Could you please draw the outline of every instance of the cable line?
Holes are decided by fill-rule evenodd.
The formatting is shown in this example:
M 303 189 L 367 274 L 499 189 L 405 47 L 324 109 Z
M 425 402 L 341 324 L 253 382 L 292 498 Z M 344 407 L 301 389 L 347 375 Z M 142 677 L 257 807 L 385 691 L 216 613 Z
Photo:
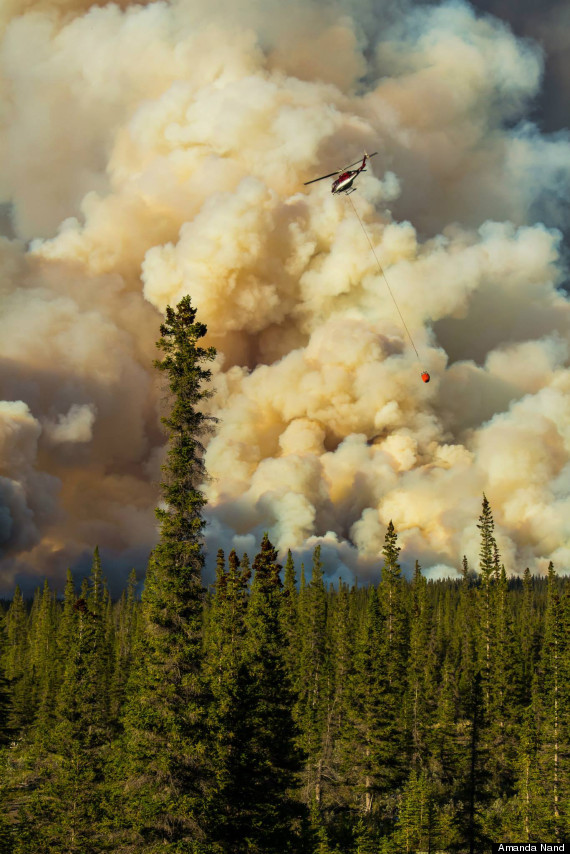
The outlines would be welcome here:
M 355 214 L 359 222 L 363 232 L 367 239 L 377 264 L 379 270 L 383 278 L 407 334 L 418 359 L 419 361 L 419 354 L 399 307 L 397 303 L 384 271 L 376 253 L 374 247 L 351 198 L 351 193 L 347 194 Z M 429 381 L 429 375 L 427 380 L 424 379 L 424 382 Z M 422 379 L 425 377 L 422 374 Z

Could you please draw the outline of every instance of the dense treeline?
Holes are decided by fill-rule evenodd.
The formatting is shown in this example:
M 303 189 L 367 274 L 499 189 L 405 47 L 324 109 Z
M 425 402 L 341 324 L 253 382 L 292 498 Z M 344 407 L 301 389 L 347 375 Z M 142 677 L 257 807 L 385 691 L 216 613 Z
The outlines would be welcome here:
M 141 601 L 137 601 L 134 572 L 119 602 L 111 602 L 96 549 L 90 575 L 77 591 L 70 573 L 61 602 L 47 584 L 26 604 L 18 588 L 3 609 L 0 637 L 0 854 L 74 854 L 175 852 L 179 854 L 372 854 L 376 852 L 471 852 L 488 850 L 489 840 L 555 842 L 569 837 L 568 720 L 570 586 L 550 565 L 547 578 L 507 578 L 496 544 L 491 508 L 485 496 L 479 521 L 481 544 L 478 573 L 463 562 L 460 581 L 427 582 L 418 564 L 410 581 L 402 578 L 396 532 L 390 522 L 380 560 L 381 583 L 365 587 L 325 586 L 320 548 L 315 549 L 311 568 L 296 567 L 290 552 L 283 569 L 267 534 L 251 564 L 247 555 L 218 552 L 216 582 L 209 591 L 202 587 L 203 472 L 201 439 L 211 420 L 200 412 L 214 351 L 197 346 L 206 331 L 186 297 L 175 310 L 168 308 L 158 344 L 165 357 L 155 366 L 167 376 L 174 405 L 164 423 L 170 439 L 158 516 L 162 535 L 149 563 Z
M 204 600 L 202 700 L 208 713 L 201 718 L 200 784 L 194 794 L 202 820 L 195 836 L 207 851 L 403 852 L 484 850 L 485 840 L 551 840 L 568 838 L 570 787 L 567 772 L 568 630 L 570 626 L 570 586 L 551 569 L 547 578 L 506 579 L 502 566 L 478 577 L 465 566 L 462 581 L 426 581 L 418 567 L 410 582 L 400 577 L 395 531 L 388 529 L 381 584 L 364 587 L 325 587 L 319 550 L 315 549 L 310 582 L 297 584 L 291 554 L 282 573 L 267 537 L 250 570 L 248 557 L 219 553 L 216 584 Z M 134 572 L 119 602 L 110 602 L 96 551 L 89 580 L 76 592 L 70 575 L 62 602 L 46 584 L 26 606 L 18 589 L 4 615 L 1 699 L 3 760 L 1 851 L 153 851 L 145 833 L 134 833 L 132 819 L 147 781 L 125 745 L 129 699 L 143 652 L 141 601 L 136 601 Z M 159 808 L 152 794 L 145 793 L 146 809 L 157 821 Z M 159 768 L 170 762 L 166 743 Z M 138 774 L 138 789 L 124 784 Z

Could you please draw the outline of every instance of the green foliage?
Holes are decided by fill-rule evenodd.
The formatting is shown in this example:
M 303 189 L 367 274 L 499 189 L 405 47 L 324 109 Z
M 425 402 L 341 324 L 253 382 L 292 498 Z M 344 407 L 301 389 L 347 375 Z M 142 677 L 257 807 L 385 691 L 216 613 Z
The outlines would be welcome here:
M 201 440 L 211 420 L 196 407 L 212 393 L 203 388 L 211 373 L 202 366 L 216 356 L 213 348 L 202 349 L 197 342 L 206 335 L 206 326 L 195 321 L 196 311 L 185 296 L 175 310 L 168 306 L 158 345 L 165 357 L 155 362 L 156 368 L 167 376 L 171 397 L 171 413 L 162 420 L 168 432 L 168 449 L 161 488 L 165 505 L 156 510 L 162 534 L 150 561 L 142 601 L 142 632 L 137 651 L 137 665 L 132 671 L 123 718 L 123 774 L 127 781 L 124 794 L 127 823 L 136 838 L 169 846 L 186 845 L 203 837 L 206 768 L 204 733 L 208 699 L 202 674 L 202 613 L 203 601 L 201 575 L 204 560 L 202 538 L 204 497 L 198 488 L 205 476 Z
M 398 818 L 394 835 L 394 841 L 396 849 L 406 854 L 410 852 L 431 850 L 433 841 L 434 809 L 432 788 L 425 772 L 418 774 L 412 770 L 399 798 Z
M 325 742 L 327 712 L 329 705 L 327 701 L 330 690 L 329 656 L 327 646 L 326 624 L 327 618 L 327 598 L 323 580 L 320 546 L 314 549 L 311 581 L 306 589 L 299 617 L 300 648 L 299 652 L 298 693 L 295 717 L 299 724 L 301 734 L 300 745 L 307 758 L 305 777 L 307 792 L 312 790 L 317 804 L 321 803 L 321 795 L 324 755 L 328 746 Z
M 8 723 L 11 729 L 17 731 L 29 725 L 33 719 L 35 710 L 33 672 L 30 662 L 28 622 L 27 612 L 20 589 L 17 585 L 5 620 L 6 644 L 4 659 L 4 674 L 10 685 L 11 705 Z
M 292 714 L 294 696 L 286 666 L 285 646 L 286 642 L 281 613 L 284 595 L 276 552 L 266 533 L 253 565 L 254 576 L 246 617 L 247 638 L 245 648 L 245 661 L 250 678 L 249 707 L 248 717 L 250 726 L 248 799 L 251 822 L 248 834 L 248 850 L 260 854 L 276 854 L 284 850 L 296 850 L 301 825 L 304 815 L 299 803 L 292 793 L 301 767 L 301 758 L 295 746 L 295 731 Z
M 187 854 L 357 854 L 486 851 L 491 839 L 564 840 L 569 832 L 570 583 L 550 566 L 547 578 L 508 578 L 500 562 L 490 505 L 485 497 L 480 518 L 481 559 L 478 577 L 463 560 L 461 580 L 426 581 L 417 563 L 410 582 L 402 578 L 396 530 L 387 526 L 380 585 L 325 587 L 320 550 L 315 548 L 311 578 L 296 590 L 294 557 L 288 553 L 283 584 L 277 553 L 266 534 L 251 569 L 247 555 L 218 553 L 215 588 L 206 602 L 202 589 L 201 497 L 194 482 L 185 482 L 175 503 L 165 505 L 161 539 L 149 566 L 142 603 L 136 600 L 134 572 L 118 602 L 109 600 L 98 550 L 77 600 L 70 572 L 61 603 L 46 583 L 29 606 L 17 588 L 11 606 L 2 614 L 0 692 L 0 854 L 73 854 L 177 852 Z M 202 477 L 199 444 L 179 437 L 195 422 L 183 406 L 169 422 L 172 446 L 195 451 L 194 477 Z M 182 350 L 170 349 L 170 371 L 184 373 Z M 170 489 L 176 478 L 176 454 L 167 463 L 164 474 Z M 169 316 L 171 324 L 193 320 L 192 312 Z
M 207 652 L 206 669 L 212 700 L 208 723 L 215 778 L 210 797 L 208 813 L 208 835 L 217 851 L 236 852 L 244 850 L 245 840 L 250 831 L 252 813 L 255 809 L 249 786 L 253 724 L 250 711 L 253 695 L 252 677 L 247 662 L 244 640 L 249 567 L 246 561 L 245 572 L 234 550 L 229 555 L 227 573 L 224 566 L 224 556 L 220 549 L 218 556 L 215 591 L 211 607 L 211 630 Z

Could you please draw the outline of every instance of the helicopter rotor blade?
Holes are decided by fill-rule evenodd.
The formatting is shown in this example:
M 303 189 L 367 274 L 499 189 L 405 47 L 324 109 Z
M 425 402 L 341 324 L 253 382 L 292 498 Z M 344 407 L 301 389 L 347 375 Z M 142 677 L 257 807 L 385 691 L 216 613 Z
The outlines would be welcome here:
M 347 169 L 351 168 L 351 167 L 361 163 L 361 159 L 358 160 L 348 166 L 344 168 Z M 379 152 L 375 152 L 371 154 L 370 155 L 366 154 L 366 158 L 369 159 L 377 154 Z
M 328 174 L 304 183 L 304 185 L 307 185 L 333 176 L 338 174 L 342 171 L 341 170 L 337 170 L 337 171 Z

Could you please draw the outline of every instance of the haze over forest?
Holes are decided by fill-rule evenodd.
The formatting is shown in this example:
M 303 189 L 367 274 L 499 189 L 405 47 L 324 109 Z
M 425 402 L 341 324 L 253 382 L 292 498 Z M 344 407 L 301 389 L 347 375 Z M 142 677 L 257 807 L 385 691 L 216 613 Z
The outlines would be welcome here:
M 176 2 L 104 5 L 78 0 L 6 0 L 0 11 L 0 289 L 0 593 L 31 592 L 45 576 L 61 592 L 68 566 L 79 577 L 87 572 L 98 543 L 113 593 L 122 590 L 133 565 L 141 576 L 158 535 L 154 516 L 165 439 L 160 423 L 162 389 L 151 366 L 162 312 L 189 293 L 217 353 L 209 412 L 221 419 L 205 451 L 208 572 L 211 580 L 217 548 L 255 554 L 265 530 L 282 556 L 290 547 L 298 564 L 319 545 L 328 578 L 377 580 L 387 523 L 392 519 L 398 531 L 402 565 L 409 576 L 417 558 L 430 578 L 456 574 L 463 554 L 476 567 L 479 547 L 477 523 L 483 491 L 492 502 L 497 542 L 508 573 L 544 573 L 550 560 L 564 574 L 570 559 L 570 443 L 569 302 L 564 289 L 569 180 L 567 9 L 564 4 L 466 3 L 316 2 Z M 418 363 L 349 203 L 331 195 L 328 180 L 304 189 L 303 182 L 355 160 L 363 150 L 378 152 L 353 195 L 421 356 Z M 424 367 L 433 378 L 427 387 L 419 378 Z

